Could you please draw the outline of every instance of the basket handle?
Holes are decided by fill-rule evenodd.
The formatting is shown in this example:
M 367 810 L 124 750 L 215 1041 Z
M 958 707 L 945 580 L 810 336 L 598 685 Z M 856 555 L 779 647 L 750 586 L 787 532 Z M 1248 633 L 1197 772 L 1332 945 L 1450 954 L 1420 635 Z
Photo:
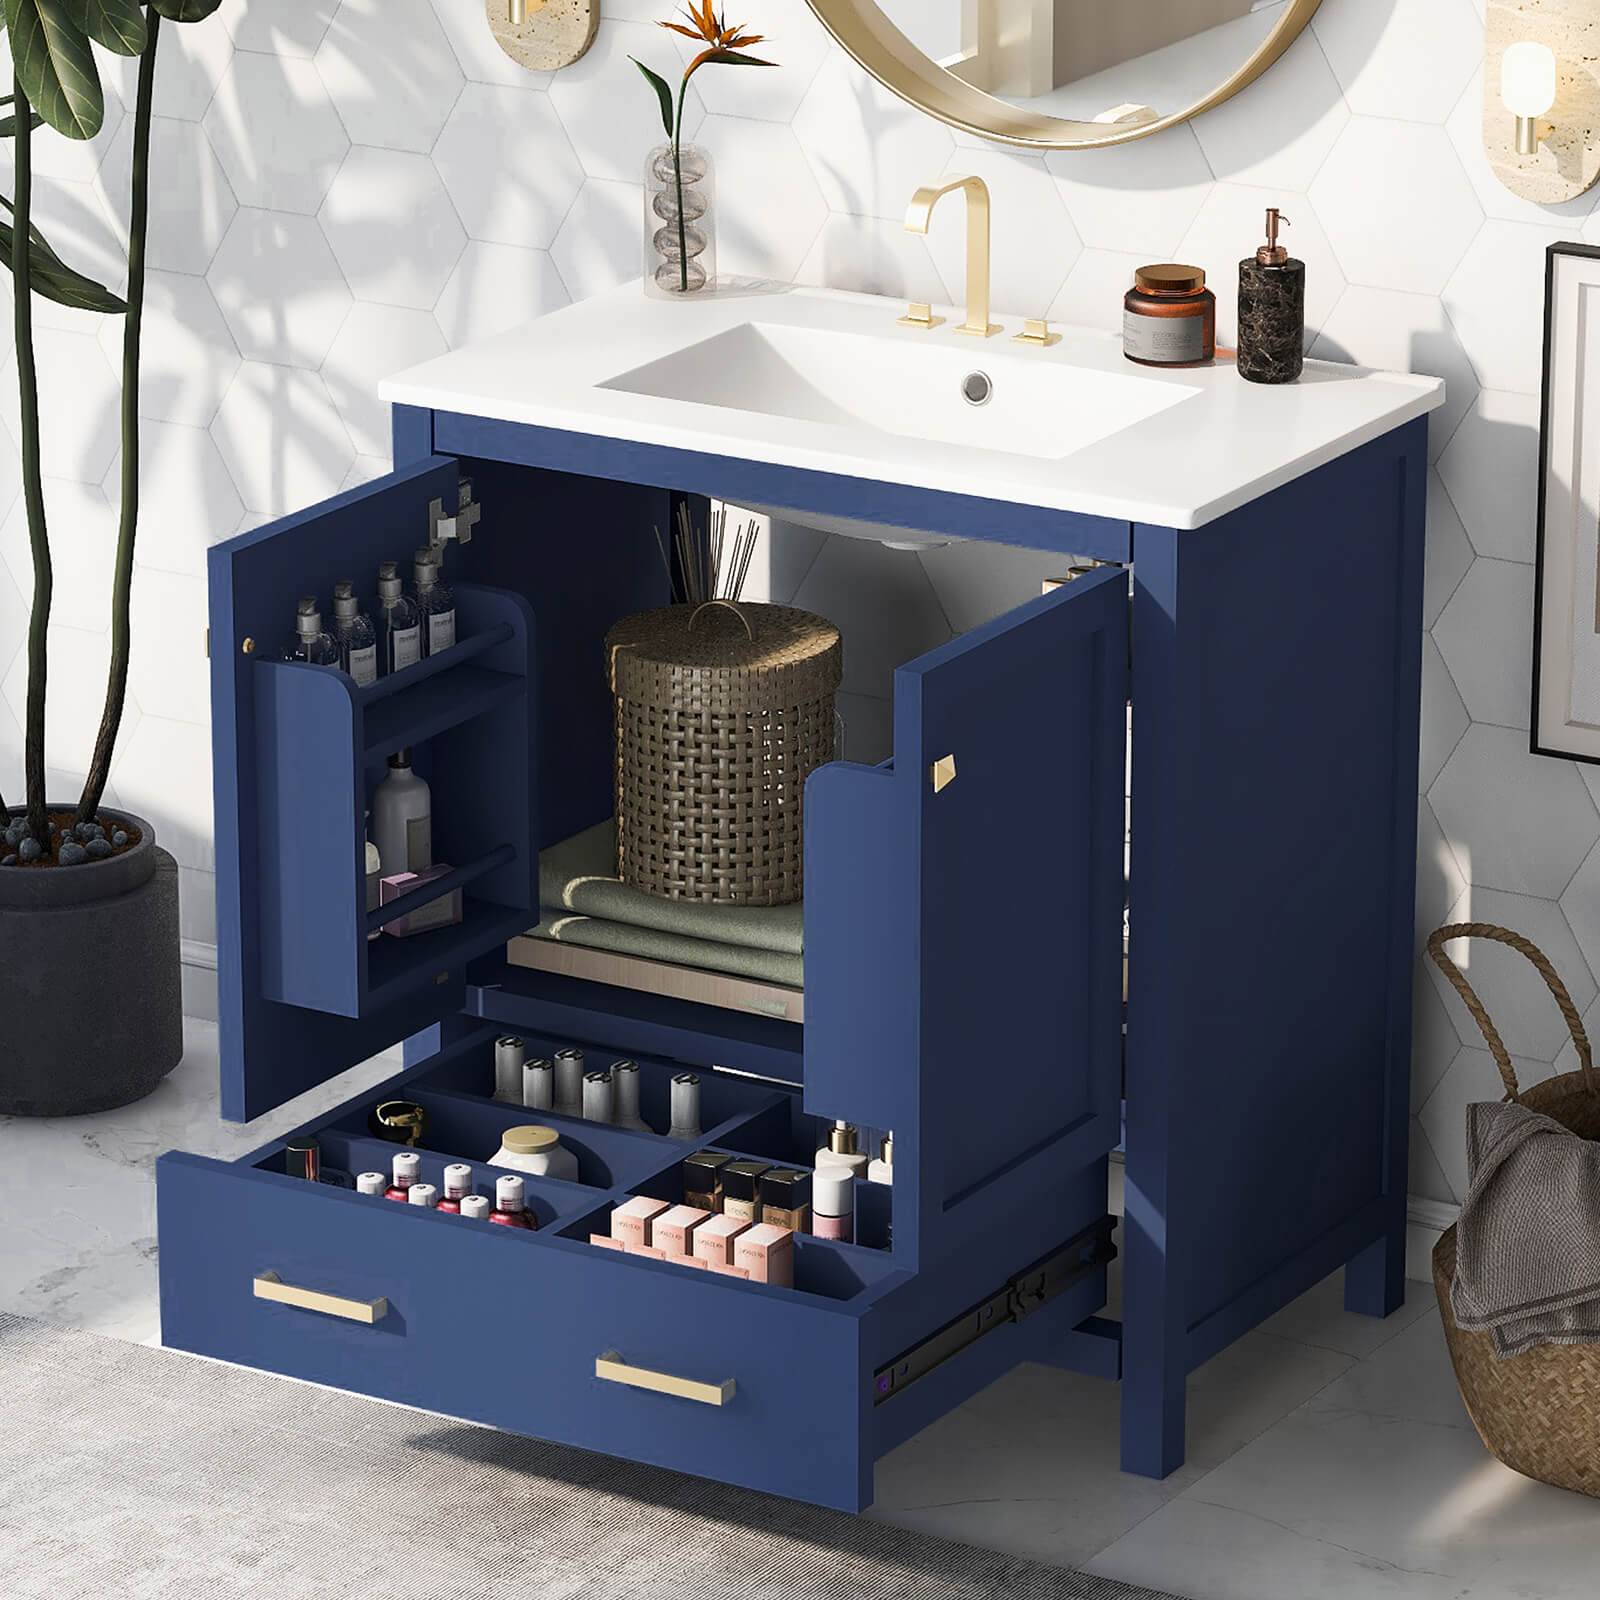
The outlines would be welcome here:
M 1441 926 L 1430 935 L 1426 946 L 1428 954 L 1456 990 L 1486 1040 L 1510 1100 L 1515 1101 L 1521 1096 L 1518 1082 L 1507 1047 L 1470 983 L 1443 948 L 1447 941 L 1463 937 L 1485 938 L 1505 945 L 1527 958 L 1545 981 L 1560 1010 L 1578 1054 L 1582 1076 L 1589 1093 L 1600 1099 L 1600 1076 L 1595 1072 L 1590 1042 L 1569 992 L 1545 954 L 1527 938 L 1497 925 L 1482 923 L 1464 923 Z
M 733 599 L 715 598 L 698 605 L 690 618 L 687 627 L 692 631 L 698 618 L 708 609 L 719 607 L 731 610 L 744 627 L 748 638 L 752 643 L 754 638 L 753 628 L 743 609 Z

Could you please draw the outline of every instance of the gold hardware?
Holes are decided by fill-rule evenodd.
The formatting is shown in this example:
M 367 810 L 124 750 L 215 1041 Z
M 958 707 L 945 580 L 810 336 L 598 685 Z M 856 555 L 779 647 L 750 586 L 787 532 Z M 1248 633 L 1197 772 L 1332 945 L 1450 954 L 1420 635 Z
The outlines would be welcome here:
M 911 302 L 908 313 L 897 320 L 897 325 L 905 327 L 927 330 L 942 324 L 945 319 L 933 314 L 931 304 L 924 302 Z
M 255 640 L 251 637 L 246 637 L 243 641 L 241 647 L 242 653 L 248 655 L 253 653 L 255 649 Z
M 1060 342 L 1061 335 L 1050 331 L 1047 319 L 1027 319 L 1023 331 L 1014 337 L 1013 342 L 1034 347 L 1047 348 Z
M 935 760 L 930 770 L 930 776 L 934 793 L 939 794 L 956 779 L 956 760 L 953 753 Z
M 955 331 L 984 339 L 1003 331 L 1001 325 L 989 323 L 990 293 L 991 214 L 990 194 L 985 182 L 975 175 L 951 178 L 939 185 L 921 187 L 915 193 L 907 210 L 905 226 L 908 232 L 926 235 L 934 208 L 941 196 L 960 189 L 967 198 L 967 231 L 966 276 L 967 309 L 966 320 Z
M 615 1351 L 608 1351 L 596 1358 L 595 1373 L 597 1378 L 653 1392 L 715 1406 L 727 1405 L 735 1397 L 736 1381 L 730 1378 L 718 1383 L 699 1382 L 630 1365 Z
M 204 651 L 206 659 L 210 659 L 210 631 L 208 626 L 205 630 L 204 645 Z
M 443 985 L 449 982 L 450 975 L 448 971 L 437 973 L 434 979 L 435 985 Z
M 305 1289 L 284 1283 L 275 1271 L 267 1270 L 254 1277 L 254 1297 L 298 1308 L 322 1313 L 369 1325 L 378 1323 L 387 1315 L 388 1303 L 384 1296 L 370 1301 L 356 1300 Z
M 1279 59 L 1309 23 L 1321 0 L 1287 0 L 1272 26 L 1237 70 L 1197 100 L 1143 124 L 1103 123 L 1054 116 L 991 95 L 925 54 L 900 29 L 886 25 L 880 6 L 856 0 L 809 0 L 810 7 L 830 34 L 865 71 L 901 99 L 950 126 L 980 137 L 1032 149 L 1088 148 L 1122 143 L 1183 123 L 1235 95 L 1255 81 Z

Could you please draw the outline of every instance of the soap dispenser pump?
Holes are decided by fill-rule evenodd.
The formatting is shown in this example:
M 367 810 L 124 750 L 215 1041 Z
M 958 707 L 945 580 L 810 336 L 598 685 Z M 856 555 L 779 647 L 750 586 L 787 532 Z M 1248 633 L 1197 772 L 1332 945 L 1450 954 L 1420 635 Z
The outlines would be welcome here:
M 1269 384 L 1292 382 L 1300 376 L 1303 367 L 1305 262 L 1289 256 L 1287 249 L 1278 243 L 1279 228 L 1291 222 L 1275 206 L 1266 210 L 1266 243 L 1239 264 L 1237 364 L 1240 375 L 1248 381 Z

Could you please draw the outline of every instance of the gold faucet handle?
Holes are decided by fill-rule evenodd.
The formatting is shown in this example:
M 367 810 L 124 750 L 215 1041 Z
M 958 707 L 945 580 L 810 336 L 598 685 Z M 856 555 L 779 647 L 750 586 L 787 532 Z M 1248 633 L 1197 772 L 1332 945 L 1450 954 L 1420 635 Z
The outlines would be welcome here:
M 1024 331 L 1014 336 L 1013 342 L 1020 344 L 1040 348 L 1047 348 L 1060 342 L 1061 335 L 1050 331 L 1047 319 L 1026 319 Z
M 911 302 L 907 314 L 897 320 L 897 325 L 927 330 L 942 324 L 945 319 L 934 315 L 930 303 L 918 302 Z

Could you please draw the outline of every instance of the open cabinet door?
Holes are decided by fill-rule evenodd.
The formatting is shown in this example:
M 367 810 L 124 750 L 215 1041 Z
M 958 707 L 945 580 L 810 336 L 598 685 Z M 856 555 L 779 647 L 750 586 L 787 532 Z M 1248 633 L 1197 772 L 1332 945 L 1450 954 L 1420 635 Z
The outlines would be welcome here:
M 431 542 L 431 505 L 457 506 L 458 468 L 454 458 L 434 457 L 218 546 L 209 552 L 219 1010 L 223 1116 L 247 1121 L 461 1008 L 467 962 L 527 926 L 536 897 L 530 676 L 532 613 L 522 595 L 457 584 L 457 639 L 452 647 L 363 688 L 338 670 L 279 660 L 301 595 L 316 594 L 329 606 L 333 583 L 348 577 L 370 597 L 380 562 L 395 561 L 409 573 L 413 551 Z M 367 938 L 381 920 L 365 907 L 365 810 L 390 753 L 413 747 L 433 786 L 434 858 L 455 870 L 416 894 L 413 905 L 459 886 L 463 905 L 461 922 L 406 938 Z
M 997 1236 L 1042 1206 L 1119 1141 L 1125 748 L 1129 632 L 1126 571 L 1109 568 L 1050 593 L 901 668 L 896 675 L 895 761 L 879 769 L 836 764 L 814 773 L 807 790 L 806 1104 L 809 1111 L 895 1131 L 895 1250 L 913 1266 Z

